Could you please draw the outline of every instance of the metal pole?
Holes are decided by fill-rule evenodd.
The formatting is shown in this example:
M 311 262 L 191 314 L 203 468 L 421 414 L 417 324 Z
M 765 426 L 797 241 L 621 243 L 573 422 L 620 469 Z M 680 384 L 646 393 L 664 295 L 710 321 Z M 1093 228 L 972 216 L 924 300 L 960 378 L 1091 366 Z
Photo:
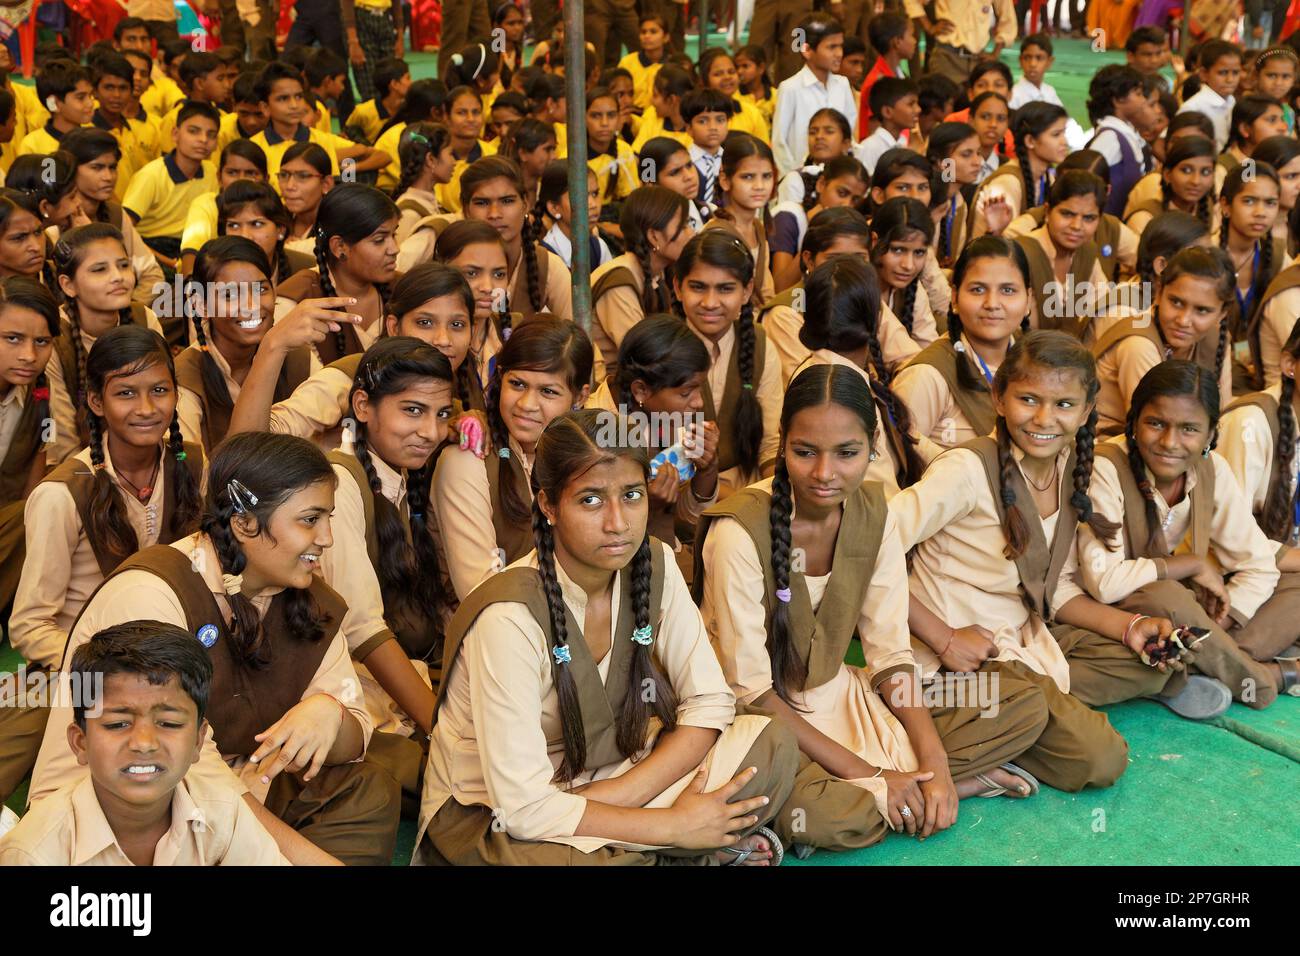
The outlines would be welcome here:
M 708 29 L 709 4 L 708 0 L 700 0 L 699 7 L 699 45 L 697 51 L 697 62 L 699 57 L 707 47 Z
M 565 41 L 565 64 L 568 182 L 572 216 L 572 255 L 573 309 L 574 321 L 588 333 L 591 325 L 590 236 L 587 195 L 588 174 L 585 106 L 586 52 L 582 0 L 564 0 Z

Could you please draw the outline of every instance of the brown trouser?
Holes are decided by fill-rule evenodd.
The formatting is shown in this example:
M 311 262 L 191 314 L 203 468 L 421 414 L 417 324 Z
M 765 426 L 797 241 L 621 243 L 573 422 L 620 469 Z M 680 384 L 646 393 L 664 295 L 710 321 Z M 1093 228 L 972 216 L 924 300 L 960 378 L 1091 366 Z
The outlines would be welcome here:
M 361 762 L 325 767 L 316 778 L 304 785 L 298 776 L 283 773 L 275 778 L 264 803 L 266 808 L 321 849 L 348 865 L 389 866 L 392 861 L 400 815 L 400 785 L 386 769 L 367 758 Z
M 1273 594 L 1257 611 L 1248 624 L 1231 632 L 1239 647 L 1257 661 L 1269 662 L 1300 640 L 1300 573 L 1283 572 Z
M 948 77 L 964 90 L 971 72 L 981 58 L 980 56 L 950 47 L 936 44 L 928 53 L 927 72 Z
M 234 0 L 220 0 L 221 21 L 220 36 L 222 44 L 238 48 L 247 60 L 273 60 L 276 55 L 275 41 L 279 4 L 270 0 L 258 0 L 259 23 L 250 27 L 241 20 Z
M 774 79 L 778 84 L 801 70 L 804 63 L 800 50 L 795 43 L 795 31 L 802 19 L 812 11 L 812 0 L 756 0 L 749 36 L 750 43 L 762 46 L 775 70 Z
M 489 41 L 491 31 L 491 19 L 487 0 L 456 0 L 443 4 L 442 30 L 437 64 L 439 75 L 443 74 L 451 56 L 462 51 L 472 41 Z
M 845 31 L 845 36 L 858 36 L 867 47 L 867 62 L 868 70 L 874 62 L 876 55 L 871 46 L 867 29 L 867 25 L 873 15 L 874 0 L 841 0 L 842 12 L 841 18 Z
M 1079 791 L 1088 786 L 1109 787 L 1122 775 L 1127 766 L 1128 745 L 1109 723 L 1107 716 L 1091 709 L 1073 695 L 1063 693 L 1053 680 L 1016 661 L 1000 661 L 987 665 L 1030 682 L 1042 693 L 1048 712 L 1047 725 L 1032 746 L 1015 758 L 1015 763 L 1052 788 L 1072 792 Z
M 533 865 L 552 866 L 575 865 L 713 865 L 715 851 L 675 849 L 640 851 L 608 846 L 586 853 L 565 844 L 513 839 L 496 821 L 490 809 L 481 805 L 463 806 L 451 797 L 444 803 L 428 825 L 418 854 L 430 865 Z M 760 826 L 772 821 L 791 794 L 800 755 L 792 733 L 774 719 L 767 724 L 737 767 L 737 772 L 753 765 L 759 771 L 733 799 L 732 803 L 764 794 L 771 799 L 768 805 L 756 811 Z
M 0 508 L 0 609 L 10 608 L 20 580 L 25 557 L 25 538 L 24 501 L 14 501 Z
M 1278 687 L 1269 670 L 1238 645 L 1236 638 L 1212 620 L 1197 600 L 1193 591 L 1178 581 L 1163 580 L 1143 586 L 1119 603 L 1120 607 L 1133 612 L 1168 618 L 1176 624 L 1206 628 L 1211 634 L 1199 644 L 1189 660 L 1192 670 L 1222 681 L 1230 690 L 1235 699 L 1255 708 L 1264 708 L 1276 699 Z M 1289 634 L 1294 634 L 1295 622 L 1300 615 L 1300 592 L 1293 587 L 1286 592 L 1270 600 L 1261 611 L 1276 601 L 1278 606 L 1265 615 L 1266 619 L 1258 623 L 1258 617 L 1240 631 L 1234 626 L 1235 633 L 1249 632 L 1255 641 L 1277 639 L 1274 635 L 1265 636 L 1270 625 L 1275 628 L 1285 614 L 1291 617 Z M 1131 651 L 1112 641 L 1135 666 L 1153 670 L 1142 663 Z M 1169 690 L 1176 690 L 1180 683 L 1172 683 Z M 1291 637 L 1283 647 L 1290 645 Z
M 592 44 L 603 67 L 611 67 L 617 64 L 621 56 L 621 47 L 626 46 L 629 51 L 639 50 L 639 27 L 637 11 L 632 0 L 586 0 L 584 11 L 584 28 L 586 41 Z M 569 67 L 566 63 L 566 74 Z
M 1090 631 L 1065 625 L 1058 625 L 1050 629 L 1067 659 L 1070 672 L 1070 694 L 1092 707 L 1096 707 L 1166 692 L 1177 692 L 1182 678 L 1145 664 L 1123 644 Z
M 938 707 L 931 710 L 932 720 L 946 751 L 953 780 L 962 780 L 990 770 L 1017 758 L 1036 743 L 1046 727 L 1049 717 L 1043 696 L 1031 682 L 1006 671 L 998 671 L 996 683 L 996 710 L 972 705 Z M 881 815 L 871 791 L 836 777 L 803 754 L 791 796 L 773 823 L 783 843 L 836 850 L 853 849 L 874 845 L 891 831 L 887 819 Z M 949 688 L 966 681 L 971 692 L 954 699 L 975 701 L 974 684 L 979 675 L 949 675 Z M 989 667 L 982 677 L 985 681 L 996 668 Z
M 7 701 L 0 709 L 0 805 L 9 799 L 33 770 L 42 743 L 50 712 L 48 707 L 38 705 L 22 707 Z
M 367 759 L 385 769 L 397 782 L 401 788 L 401 813 L 404 818 L 416 819 L 418 815 L 424 771 L 427 760 L 427 753 L 418 740 L 390 733 L 376 731 L 372 736 L 367 752 Z M 423 734 L 417 731 L 418 737 L 423 738 Z

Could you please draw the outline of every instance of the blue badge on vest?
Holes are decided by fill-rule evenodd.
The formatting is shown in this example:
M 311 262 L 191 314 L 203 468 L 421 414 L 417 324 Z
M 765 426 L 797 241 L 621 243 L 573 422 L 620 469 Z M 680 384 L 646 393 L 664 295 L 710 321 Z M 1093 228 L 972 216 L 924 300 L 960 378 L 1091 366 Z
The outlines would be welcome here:
M 1113 251 L 1112 247 L 1109 245 L 1103 245 L 1100 250 L 1102 257 L 1110 257 Z
M 217 641 L 219 633 L 217 626 L 213 624 L 206 624 L 199 629 L 197 633 L 198 640 L 202 643 L 205 648 L 210 648 L 214 646 Z

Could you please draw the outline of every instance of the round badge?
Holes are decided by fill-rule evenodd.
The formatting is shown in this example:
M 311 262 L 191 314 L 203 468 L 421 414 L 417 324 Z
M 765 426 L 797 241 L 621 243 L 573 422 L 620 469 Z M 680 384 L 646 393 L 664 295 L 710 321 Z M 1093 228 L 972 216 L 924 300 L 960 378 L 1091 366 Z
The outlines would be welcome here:
M 1103 245 L 1101 248 L 1101 253 L 1103 257 L 1108 257 L 1112 255 L 1113 250 L 1110 245 Z
M 202 643 L 205 648 L 210 648 L 214 646 L 218 638 L 218 629 L 216 625 L 212 624 L 206 624 L 199 629 L 197 633 L 198 640 Z

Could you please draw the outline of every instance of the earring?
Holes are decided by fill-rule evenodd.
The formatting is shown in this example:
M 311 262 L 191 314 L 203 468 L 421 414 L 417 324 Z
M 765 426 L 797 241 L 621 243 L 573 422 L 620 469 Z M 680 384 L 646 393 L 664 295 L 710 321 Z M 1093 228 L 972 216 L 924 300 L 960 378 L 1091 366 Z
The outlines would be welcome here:
M 1201 457 L 1204 459 L 1208 459 L 1210 452 L 1210 448 L 1208 445 L 1202 450 Z

